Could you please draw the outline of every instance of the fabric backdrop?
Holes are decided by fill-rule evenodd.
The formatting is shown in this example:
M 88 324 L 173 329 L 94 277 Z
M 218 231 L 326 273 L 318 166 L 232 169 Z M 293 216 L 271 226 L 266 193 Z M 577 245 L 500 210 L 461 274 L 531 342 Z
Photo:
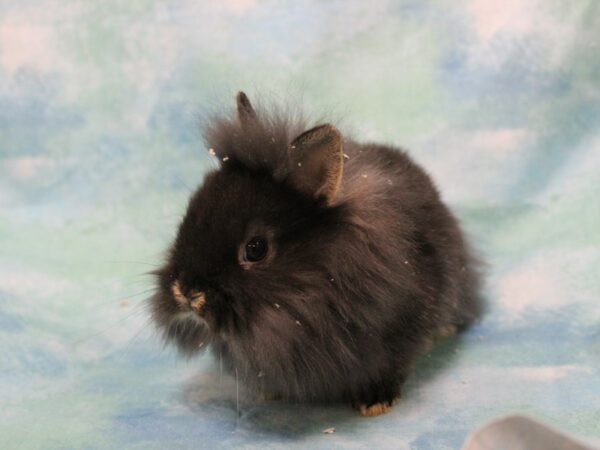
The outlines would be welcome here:
M 575 434 L 600 438 L 600 4 L 592 0 L 336 1 L 166 1 L 2 0 L 0 8 L 0 448 L 208 448 L 236 446 L 247 448 L 403 448 L 440 450 L 459 448 L 469 430 L 493 417 L 512 411 L 530 414 Z M 489 265 L 485 294 L 490 306 L 484 321 L 459 339 L 450 340 L 420 362 L 401 403 L 385 416 L 366 420 L 345 406 L 311 406 L 261 402 L 244 393 L 209 355 L 182 361 L 153 334 L 144 305 L 153 281 L 146 273 L 158 265 L 185 208 L 190 193 L 214 164 L 199 135 L 199 124 L 210 112 L 229 111 L 239 88 L 254 98 L 301 103 L 309 114 L 331 120 L 359 140 L 374 140 L 402 145 L 427 168 Z

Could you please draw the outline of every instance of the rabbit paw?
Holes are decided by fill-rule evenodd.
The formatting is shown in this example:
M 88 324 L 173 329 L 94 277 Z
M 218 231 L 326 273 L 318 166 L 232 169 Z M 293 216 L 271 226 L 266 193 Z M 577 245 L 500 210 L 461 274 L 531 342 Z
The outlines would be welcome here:
M 399 397 L 390 403 L 386 401 L 373 404 L 369 405 L 363 404 L 359 404 L 357 409 L 359 410 L 360 414 L 364 417 L 374 417 L 383 414 L 388 413 L 391 409 L 393 405 L 399 402 Z

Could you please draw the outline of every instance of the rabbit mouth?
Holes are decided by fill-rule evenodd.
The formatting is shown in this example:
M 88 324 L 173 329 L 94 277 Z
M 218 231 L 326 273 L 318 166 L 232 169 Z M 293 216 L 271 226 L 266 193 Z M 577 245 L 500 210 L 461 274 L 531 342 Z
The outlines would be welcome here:
M 179 350 L 184 354 L 191 355 L 204 350 L 211 341 L 211 337 L 208 326 L 205 320 L 196 313 L 191 310 L 186 312 L 179 312 L 172 316 L 170 321 L 164 331 L 164 335 L 167 341 L 171 341 L 176 343 Z

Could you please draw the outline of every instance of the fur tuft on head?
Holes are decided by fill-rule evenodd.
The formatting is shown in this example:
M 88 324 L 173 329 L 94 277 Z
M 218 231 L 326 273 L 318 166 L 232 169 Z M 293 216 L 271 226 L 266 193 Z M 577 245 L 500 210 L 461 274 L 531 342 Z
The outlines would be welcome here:
M 245 93 L 239 92 L 236 97 L 237 107 L 237 114 L 235 118 L 222 118 L 213 120 L 204 130 L 204 136 L 212 154 L 219 158 L 222 168 L 233 167 L 241 167 L 252 172 L 261 172 L 269 174 L 275 182 L 284 182 L 303 195 L 315 199 L 324 199 L 327 204 L 332 204 L 337 196 L 342 178 L 343 164 L 343 139 L 339 131 L 331 125 L 327 124 L 314 127 L 306 131 L 306 122 L 301 115 L 279 109 L 255 111 Z
M 306 121 L 301 114 L 280 108 L 261 108 L 255 110 L 244 93 L 240 92 L 236 95 L 237 103 L 237 110 L 236 115 L 225 116 L 211 120 L 203 129 L 203 136 L 208 147 L 213 150 L 223 167 L 232 166 L 240 166 L 251 171 L 265 172 L 270 173 L 276 181 L 281 182 L 288 176 L 291 165 L 288 148 L 293 139 L 306 129 Z

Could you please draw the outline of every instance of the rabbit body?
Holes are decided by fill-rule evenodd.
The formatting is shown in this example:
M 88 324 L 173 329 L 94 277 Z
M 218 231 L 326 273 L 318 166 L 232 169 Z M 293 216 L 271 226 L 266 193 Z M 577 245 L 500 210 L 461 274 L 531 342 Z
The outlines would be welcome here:
M 245 385 L 265 395 L 295 401 L 348 401 L 366 416 L 386 412 L 397 397 L 418 356 L 424 353 L 437 336 L 468 325 L 480 314 L 478 271 L 456 219 L 442 201 L 429 176 L 400 149 L 374 144 L 361 144 L 347 140 L 330 124 L 303 131 L 303 124 L 277 116 L 257 114 L 244 94 L 239 93 L 237 119 L 219 119 L 206 131 L 206 139 L 220 161 L 220 168 L 209 174 L 192 198 L 165 266 L 157 272 L 158 288 L 152 302 L 155 321 L 168 340 L 175 342 L 184 353 L 193 354 L 210 342 L 213 351 Z

